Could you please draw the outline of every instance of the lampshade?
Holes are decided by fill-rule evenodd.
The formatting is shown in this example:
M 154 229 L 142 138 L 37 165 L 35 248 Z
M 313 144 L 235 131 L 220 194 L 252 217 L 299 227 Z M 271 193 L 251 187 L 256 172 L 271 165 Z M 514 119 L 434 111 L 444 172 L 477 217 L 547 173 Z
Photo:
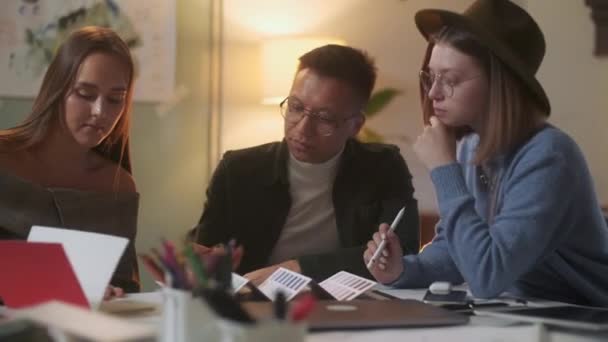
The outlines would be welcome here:
M 278 104 L 288 95 L 298 62 L 298 58 L 305 53 L 315 48 L 328 44 L 334 44 L 345 45 L 344 41 L 338 39 L 324 38 L 276 38 L 263 41 L 261 61 L 262 61 L 262 78 L 263 82 L 262 87 L 263 93 L 262 104 Z

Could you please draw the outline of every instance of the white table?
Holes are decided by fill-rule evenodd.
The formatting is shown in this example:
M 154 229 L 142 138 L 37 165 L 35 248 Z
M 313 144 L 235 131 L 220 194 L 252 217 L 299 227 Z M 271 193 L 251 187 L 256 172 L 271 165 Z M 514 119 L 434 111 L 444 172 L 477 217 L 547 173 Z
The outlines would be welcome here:
M 471 316 L 471 320 L 469 324 L 461 326 L 433 328 L 367 330 L 363 331 L 343 331 L 316 333 L 310 333 L 307 338 L 307 342 L 321 342 L 338 341 L 342 342 L 391 341 L 425 342 L 438 341 L 458 342 L 463 341 L 483 341 L 500 342 L 505 341 L 542 342 L 599 341 L 608 341 L 608 333 L 592 333 L 553 328 L 540 324 L 524 324 L 495 318 L 475 316 Z M 426 289 L 406 290 L 384 289 L 382 290 L 398 298 L 421 300 Z M 129 294 L 125 299 L 140 301 L 162 305 L 162 300 L 159 292 Z M 131 321 L 159 326 L 160 320 L 159 311 L 152 313 L 131 316 L 127 319 Z M 528 302 L 528 305 L 542 306 L 560 304 L 554 302 L 540 301 Z

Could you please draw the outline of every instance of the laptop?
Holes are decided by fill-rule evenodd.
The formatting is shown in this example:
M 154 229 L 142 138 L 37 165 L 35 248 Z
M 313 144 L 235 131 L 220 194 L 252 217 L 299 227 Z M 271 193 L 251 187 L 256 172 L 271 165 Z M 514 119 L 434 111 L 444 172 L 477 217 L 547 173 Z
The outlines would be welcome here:
M 489 316 L 508 319 L 518 321 L 538 323 L 577 329 L 596 331 L 608 331 L 608 309 L 566 305 L 542 307 L 519 307 L 514 309 L 494 310 L 474 310 L 477 315 Z
M 0 297 L 5 306 L 12 308 L 20 308 L 52 300 L 59 300 L 86 308 L 90 308 L 88 302 L 73 269 L 61 244 L 55 243 L 35 243 L 23 241 L 6 240 L 0 242 L 0 272 L 2 276 L 0 280 Z
M 444 326 L 466 324 L 470 320 L 467 316 L 456 313 L 415 300 L 408 299 L 380 300 L 368 300 L 357 299 L 349 301 L 322 300 L 317 302 L 315 307 L 307 319 L 309 331 L 351 330 L 391 328 L 404 328 L 423 327 Z M 254 318 L 261 319 L 272 317 L 273 304 L 264 302 L 246 302 L 242 305 Z

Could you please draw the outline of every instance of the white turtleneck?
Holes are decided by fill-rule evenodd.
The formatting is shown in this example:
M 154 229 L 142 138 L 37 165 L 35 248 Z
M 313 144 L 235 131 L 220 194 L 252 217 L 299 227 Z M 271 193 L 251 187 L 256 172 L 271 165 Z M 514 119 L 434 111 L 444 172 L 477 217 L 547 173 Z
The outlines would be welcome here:
M 342 151 L 334 157 L 322 164 L 312 164 L 299 161 L 290 154 L 288 164 L 289 189 L 292 203 L 284 226 L 270 258 L 270 264 L 275 264 L 304 255 L 329 252 L 339 248 L 339 243 L 332 194 L 334 181 Z

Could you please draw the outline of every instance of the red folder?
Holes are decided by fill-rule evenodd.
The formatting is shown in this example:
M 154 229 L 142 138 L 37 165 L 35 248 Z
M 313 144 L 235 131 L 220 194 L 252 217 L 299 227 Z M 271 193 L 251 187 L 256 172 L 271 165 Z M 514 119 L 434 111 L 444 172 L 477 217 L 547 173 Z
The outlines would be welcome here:
M 0 297 L 7 307 L 18 308 L 37 304 L 51 300 L 58 300 L 84 307 L 89 308 L 88 302 L 64 250 L 61 244 L 55 243 L 37 243 L 22 241 L 10 241 L 0 241 Z

